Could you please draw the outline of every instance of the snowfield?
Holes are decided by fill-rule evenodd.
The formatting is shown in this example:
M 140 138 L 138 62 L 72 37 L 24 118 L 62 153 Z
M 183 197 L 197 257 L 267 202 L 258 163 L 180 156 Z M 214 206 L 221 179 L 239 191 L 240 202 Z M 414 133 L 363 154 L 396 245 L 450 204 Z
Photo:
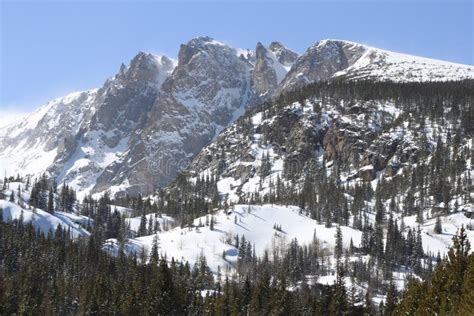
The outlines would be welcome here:
M 86 226 L 89 220 L 91 222 L 93 221 L 84 216 L 77 215 L 72 213 L 56 212 L 54 215 L 39 209 L 32 210 L 27 208 L 22 208 L 17 204 L 4 200 L 0 200 L 0 206 L 3 210 L 3 222 L 10 222 L 14 220 L 19 220 L 23 216 L 23 224 L 31 223 L 39 231 L 47 235 L 51 230 L 54 234 L 60 224 L 63 230 L 70 230 L 71 237 L 75 238 L 88 236 L 91 234 L 80 225 Z
M 206 225 L 206 216 L 200 217 L 194 220 L 194 228 L 177 228 L 154 235 L 136 238 L 128 241 L 126 248 L 138 254 L 142 248 L 149 252 L 153 244 L 153 239 L 157 236 L 159 249 L 159 253 L 169 259 L 173 258 L 182 261 L 187 261 L 192 265 L 196 263 L 200 256 L 204 255 L 212 271 L 216 274 L 218 267 L 231 269 L 236 265 L 238 258 L 238 249 L 234 247 L 234 239 L 236 235 L 250 242 L 255 249 L 257 256 L 262 256 L 266 249 L 270 254 L 275 251 L 282 251 L 291 240 L 296 238 L 299 244 L 306 244 L 312 242 L 314 235 L 321 241 L 323 245 L 332 251 L 335 242 L 336 224 L 327 229 L 324 224 L 320 224 L 301 213 L 299 208 L 294 206 L 283 206 L 266 204 L 261 206 L 253 205 L 236 205 L 227 211 L 221 210 L 213 216 L 215 222 L 213 231 Z M 351 237 L 355 246 L 360 246 L 361 232 L 341 225 L 344 246 L 349 247 Z M 117 241 L 112 239 L 108 241 L 106 249 L 116 254 L 118 247 Z M 281 227 L 281 231 L 274 229 L 275 224 Z M 210 222 L 211 215 L 207 215 L 207 221 Z
M 422 57 L 390 51 L 364 45 L 362 45 L 365 51 L 363 55 L 353 64 L 345 69 L 335 73 L 332 77 L 347 76 L 352 79 L 364 79 L 371 78 L 382 81 L 387 80 L 402 82 L 417 82 L 457 80 L 470 79 L 474 78 L 474 66 L 454 63 L 445 61 Z M 354 46 L 361 45 L 349 41 L 341 41 L 350 46 Z
M 299 244 L 307 244 L 313 241 L 314 236 L 319 240 L 323 247 L 332 252 L 335 244 L 336 224 L 329 228 L 305 215 L 299 207 L 268 204 L 264 205 L 236 205 L 226 210 L 221 210 L 214 215 L 214 230 L 205 224 L 210 222 L 211 215 L 195 218 L 193 228 L 176 228 L 148 236 L 131 239 L 126 243 L 126 250 L 130 253 L 150 252 L 155 238 L 158 240 L 159 253 L 171 260 L 187 261 L 192 265 L 196 263 L 200 256 L 204 255 L 212 271 L 216 273 L 219 267 L 233 269 L 238 261 L 238 249 L 234 247 L 236 234 L 241 239 L 244 235 L 246 241 L 251 243 L 255 250 L 257 256 L 262 256 L 266 250 L 270 255 L 276 251 L 283 251 L 292 239 L 296 238 Z M 462 224 L 465 227 L 473 221 L 461 213 L 456 213 L 442 218 L 443 234 L 435 234 L 433 231 L 435 219 L 428 220 L 420 227 L 422 234 L 423 248 L 426 253 L 436 256 L 438 252 L 444 257 L 452 243 L 452 238 Z M 360 246 L 362 232 L 347 226 L 340 226 L 343 237 L 343 247 L 348 249 L 351 238 L 355 248 Z M 113 254 L 117 254 L 118 246 L 116 239 L 109 239 L 104 248 Z M 416 230 L 418 226 L 414 217 L 404 217 L 405 231 L 410 227 Z M 131 229 L 136 232 L 140 224 L 140 217 L 126 219 Z M 466 230 L 469 240 L 474 244 L 474 231 Z M 160 220 L 160 224 L 164 221 L 173 221 L 169 216 L 163 216 Z M 154 214 L 148 214 L 146 219 L 155 219 Z M 275 229 L 275 225 L 280 226 L 282 231 Z

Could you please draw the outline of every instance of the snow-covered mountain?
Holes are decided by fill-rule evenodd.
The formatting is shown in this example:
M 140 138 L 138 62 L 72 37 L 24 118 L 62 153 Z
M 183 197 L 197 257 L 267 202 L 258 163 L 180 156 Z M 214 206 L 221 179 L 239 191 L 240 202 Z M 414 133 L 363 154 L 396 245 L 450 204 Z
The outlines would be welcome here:
M 298 57 L 298 54 L 288 49 L 278 42 L 272 42 L 267 48 L 259 42 L 256 47 L 255 54 L 254 67 L 251 80 L 253 95 L 256 101 L 263 101 L 275 91 L 290 69 Z
M 295 87 L 322 80 L 326 80 L 337 77 L 342 77 L 350 79 L 370 79 L 382 81 L 411 82 L 442 81 L 472 79 L 474 75 L 474 66 L 458 64 L 388 51 L 344 40 L 325 39 L 314 44 L 302 55 L 298 59 L 285 77 L 279 88 L 280 91 L 288 90 Z
M 474 241 L 472 191 L 472 117 L 473 81 L 413 83 L 335 81 L 331 83 L 313 84 L 293 93 L 288 93 L 262 107 L 254 108 L 232 124 L 198 154 L 183 175 L 170 185 L 157 199 L 172 204 L 183 225 L 171 230 L 128 240 L 127 247 L 128 252 L 150 251 L 157 240 L 160 254 L 195 264 L 203 254 L 215 273 L 232 274 L 245 257 L 245 248 L 236 247 L 235 238 L 237 234 L 251 244 L 259 259 L 290 247 L 295 237 L 300 244 L 311 245 L 315 237 L 321 247 L 321 267 L 327 269 L 317 276 L 305 276 L 317 283 L 333 283 L 335 271 L 334 248 L 336 227 L 341 227 L 344 258 L 356 276 L 360 262 L 373 262 L 371 273 L 382 273 L 384 259 L 391 265 L 390 275 L 401 291 L 410 277 L 424 277 L 416 256 L 424 257 L 423 270 L 447 254 L 454 234 L 464 225 L 468 240 Z M 404 252 L 415 234 L 421 254 Z M 217 195 L 222 209 L 202 206 L 199 202 L 214 200 Z M 113 253 L 118 251 L 117 241 L 111 239 L 105 248 Z M 355 277 L 357 286 L 367 282 Z M 345 281 L 349 287 L 355 283 L 353 279 Z M 357 249 L 355 255 L 349 255 L 351 248 Z M 213 218 L 213 227 L 207 224 Z
M 38 231 L 43 233 L 45 236 L 49 233 L 55 233 L 60 226 L 64 233 L 69 231 L 71 238 L 85 237 L 91 234 L 85 229 L 93 225 L 93 220 L 87 217 L 75 213 L 58 211 L 53 214 L 49 213 L 42 209 L 34 208 L 29 204 L 30 194 L 29 190 L 25 190 L 25 183 L 19 182 L 10 182 L 7 189 L 2 192 L 5 196 L 5 198 L 9 198 L 13 191 L 14 201 L 7 200 L 0 196 L 0 208 L 1 212 L 0 220 L 6 223 L 10 223 L 14 221 L 21 221 L 25 224 L 32 224 Z
M 394 53 L 350 42 L 337 40 L 323 40 L 310 47 L 301 57 L 278 42 L 273 42 L 267 47 L 258 42 L 255 51 L 233 48 L 208 37 L 198 37 L 181 46 L 177 60 L 142 52 L 136 55 L 128 66 L 122 65 L 118 73 L 106 81 L 102 87 L 88 91 L 74 93 L 52 101 L 16 123 L 0 127 L 0 165 L 10 174 L 38 174 L 45 171 L 59 182 L 66 182 L 78 190 L 79 194 L 96 193 L 109 189 L 114 192 L 150 193 L 172 181 L 180 170 L 185 169 L 193 158 L 225 128 L 244 113 L 247 108 L 308 83 L 339 77 L 343 78 L 403 81 L 424 81 L 457 80 L 474 77 L 473 66 L 460 65 Z

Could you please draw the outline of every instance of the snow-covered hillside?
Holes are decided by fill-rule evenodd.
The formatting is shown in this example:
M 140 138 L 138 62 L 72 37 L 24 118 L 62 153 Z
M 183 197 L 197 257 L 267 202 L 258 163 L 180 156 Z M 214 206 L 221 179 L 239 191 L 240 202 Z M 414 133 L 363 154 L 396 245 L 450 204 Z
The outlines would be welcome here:
M 205 256 L 212 271 L 216 273 L 219 265 L 222 269 L 236 267 L 239 251 L 233 244 L 237 235 L 251 243 L 258 256 L 263 256 L 265 250 L 271 255 L 275 251 L 284 251 L 292 239 L 296 238 L 299 243 L 308 244 L 315 237 L 322 241 L 322 247 L 326 247 L 331 250 L 334 246 L 336 227 L 327 228 L 306 216 L 299 208 L 294 206 L 266 205 L 237 205 L 232 206 L 228 211 L 221 210 L 212 216 L 214 222 L 212 231 L 210 225 L 211 215 L 197 218 L 193 221 L 194 228 L 175 228 L 169 231 L 160 232 L 153 235 L 132 239 L 128 241 L 134 251 L 139 254 L 143 248 L 149 252 L 153 244 L 153 240 L 157 239 L 159 246 L 159 253 L 171 259 L 187 261 L 193 266 L 201 256 Z M 351 237 L 355 246 L 360 245 L 361 232 L 348 227 L 341 227 L 345 246 L 349 247 Z M 110 240 L 107 245 L 113 243 L 117 245 L 116 240 Z M 275 225 L 280 226 L 277 230 Z
M 130 253 L 140 254 L 143 249 L 149 254 L 156 239 L 159 253 L 171 260 L 188 261 L 192 266 L 204 255 L 213 272 L 217 274 L 218 268 L 232 272 L 236 266 L 240 250 L 235 247 L 235 237 L 243 238 L 252 245 L 258 257 L 262 257 L 267 250 L 271 259 L 274 252 L 283 253 L 291 241 L 296 238 L 299 244 L 309 244 L 316 238 L 320 243 L 322 249 L 326 248 L 329 258 L 333 255 L 337 223 L 329 227 L 308 217 L 305 211 L 295 206 L 285 206 L 273 204 L 257 205 L 236 205 L 230 207 L 227 211 L 221 210 L 214 215 L 203 216 L 195 219 L 192 228 L 176 228 L 151 235 L 128 240 L 125 248 Z M 422 234 L 423 248 L 426 253 L 445 255 L 451 245 L 451 239 L 461 225 L 468 226 L 472 221 L 461 213 L 442 217 L 443 229 L 442 235 L 433 233 L 434 220 L 426 221 L 421 227 Z M 352 240 L 353 246 L 360 247 L 362 231 L 346 226 L 340 226 L 343 239 L 343 246 L 347 250 Z M 119 247 L 116 239 L 109 239 L 103 247 L 115 255 Z M 406 226 L 416 230 L 418 226 L 413 216 L 402 218 Z M 132 220 L 133 225 L 132 229 L 138 230 L 139 218 Z M 467 231 L 469 240 L 474 243 L 474 231 Z M 212 230 L 210 224 L 211 216 L 214 222 Z M 154 214 L 148 214 L 150 219 L 154 219 Z
M 404 82 L 409 81 L 417 81 L 421 82 L 432 81 L 442 81 L 472 79 L 474 76 L 474 66 L 454 63 L 389 51 L 367 46 L 364 46 L 365 51 L 360 58 L 347 68 L 334 74 L 334 77 L 344 76 L 351 79 L 365 79 L 388 80 Z
M 93 220 L 87 217 L 78 214 L 56 211 L 52 214 L 40 209 L 31 207 L 28 202 L 30 195 L 29 191 L 21 189 L 21 198 L 18 198 L 18 187 L 24 187 L 25 183 L 19 182 L 10 182 L 8 186 L 12 189 L 7 189 L 3 192 L 6 196 L 5 199 L 0 199 L 0 206 L 3 216 L 2 221 L 8 223 L 15 220 L 19 221 L 22 220 L 24 224 L 32 224 L 38 230 L 46 235 L 50 232 L 55 232 L 60 225 L 64 232 L 69 230 L 71 238 L 86 237 L 91 234 L 86 229 L 89 225 L 93 225 Z M 15 203 L 8 200 L 13 191 Z
M 82 124 L 90 119 L 95 110 L 93 103 L 96 96 L 97 90 L 89 90 L 91 91 L 78 92 L 72 93 L 66 96 L 52 100 L 31 114 L 23 117 L 16 121 L 16 123 L 0 127 L 0 165 L 8 175 L 16 175 L 19 173 L 37 175 L 47 170 L 54 162 L 61 147 L 64 147 L 65 140 L 78 132 Z
M 412 82 L 442 81 L 470 79 L 474 79 L 474 66 L 457 64 L 448 62 L 388 51 L 349 41 L 343 40 L 325 39 L 316 43 L 297 59 L 279 86 L 279 91 L 283 92 L 317 81 L 335 78 L 344 78 L 356 80 L 368 79 L 379 81 Z
M 338 78 L 420 82 L 470 79 L 474 78 L 474 67 L 391 52 L 348 41 L 336 40 L 320 40 L 300 56 L 277 41 L 266 46 L 258 42 L 254 51 L 235 48 L 207 37 L 198 37 L 181 46 L 177 60 L 149 53 L 139 52 L 128 65 L 122 65 L 118 73 L 107 80 L 101 88 L 71 94 L 51 101 L 31 114 L 8 125 L 3 117 L 0 124 L 0 168 L 11 176 L 19 173 L 37 175 L 44 172 L 58 181 L 70 184 L 83 196 L 89 193 L 99 193 L 111 188 L 113 193 L 130 194 L 149 193 L 170 183 L 179 171 L 186 167 L 196 154 L 230 124 L 244 114 L 245 110 L 280 94 L 313 82 Z

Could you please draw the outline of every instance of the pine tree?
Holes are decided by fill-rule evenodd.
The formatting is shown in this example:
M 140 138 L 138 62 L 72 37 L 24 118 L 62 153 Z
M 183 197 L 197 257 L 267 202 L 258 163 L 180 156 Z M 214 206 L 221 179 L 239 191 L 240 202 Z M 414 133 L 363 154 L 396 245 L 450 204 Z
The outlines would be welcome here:
M 470 315 L 472 310 L 472 295 L 473 291 L 472 274 L 474 267 L 474 254 L 470 254 L 470 245 L 463 226 L 453 238 L 453 245 L 448 252 L 448 256 L 439 263 L 434 272 L 431 279 L 420 284 L 417 280 L 410 281 L 394 314 L 422 314 L 453 315 L 457 314 L 462 315 Z
M 150 257 L 150 261 L 153 265 L 157 265 L 159 261 L 159 257 L 158 253 L 159 245 L 158 246 L 159 236 L 157 235 L 156 234 L 153 238 L 152 247 Z
M 49 212 L 51 214 L 55 213 L 54 212 L 54 196 L 52 188 L 49 191 L 48 195 L 47 212 Z
M 457 313 L 459 315 L 474 315 L 474 256 L 472 253 L 469 257 L 469 261 L 467 269 L 464 275 L 464 279 L 463 286 L 461 291 L 461 295 L 459 307 Z
M 17 201 L 20 202 L 22 198 L 21 191 L 21 186 L 19 183 L 17 191 Z
M 342 258 L 343 248 L 343 243 L 342 234 L 340 226 L 337 226 L 336 230 L 335 241 L 335 248 L 334 255 L 337 260 L 340 260 L 341 256 Z
M 441 221 L 439 215 L 436 219 L 434 230 L 434 233 L 437 234 L 442 234 L 442 226 Z
M 385 315 L 389 316 L 393 314 L 394 314 L 395 307 L 396 309 L 398 299 L 397 298 L 397 291 L 395 287 L 395 285 L 392 279 L 391 279 L 389 284 L 387 293 L 386 298 L 385 311 Z
M 139 236 L 145 236 L 147 233 L 147 219 L 145 213 L 142 213 L 140 220 L 139 231 L 138 230 Z

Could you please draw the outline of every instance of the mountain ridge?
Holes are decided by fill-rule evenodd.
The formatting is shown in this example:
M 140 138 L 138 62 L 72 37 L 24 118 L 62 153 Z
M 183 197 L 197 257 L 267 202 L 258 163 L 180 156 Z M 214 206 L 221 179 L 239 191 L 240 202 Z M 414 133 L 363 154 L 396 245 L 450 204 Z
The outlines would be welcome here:
M 179 164 L 187 165 L 196 154 L 248 108 L 277 95 L 313 82 L 339 77 L 351 80 L 438 81 L 474 78 L 474 67 L 460 65 L 386 51 L 349 41 L 329 39 L 318 41 L 300 56 L 278 42 L 271 42 L 268 47 L 258 42 L 255 52 L 234 48 L 208 37 L 197 37 L 182 45 L 177 60 L 155 54 L 139 52 L 126 67 L 123 63 L 118 73 L 106 80 L 101 88 L 74 93 L 52 100 L 20 122 L 0 128 L 0 160 L 3 165 L 12 167 L 11 173 L 25 172 L 35 174 L 47 172 L 58 180 L 67 182 L 84 194 L 101 192 L 109 188 L 117 192 L 125 190 L 132 194 L 149 193 L 169 183 L 182 168 Z

